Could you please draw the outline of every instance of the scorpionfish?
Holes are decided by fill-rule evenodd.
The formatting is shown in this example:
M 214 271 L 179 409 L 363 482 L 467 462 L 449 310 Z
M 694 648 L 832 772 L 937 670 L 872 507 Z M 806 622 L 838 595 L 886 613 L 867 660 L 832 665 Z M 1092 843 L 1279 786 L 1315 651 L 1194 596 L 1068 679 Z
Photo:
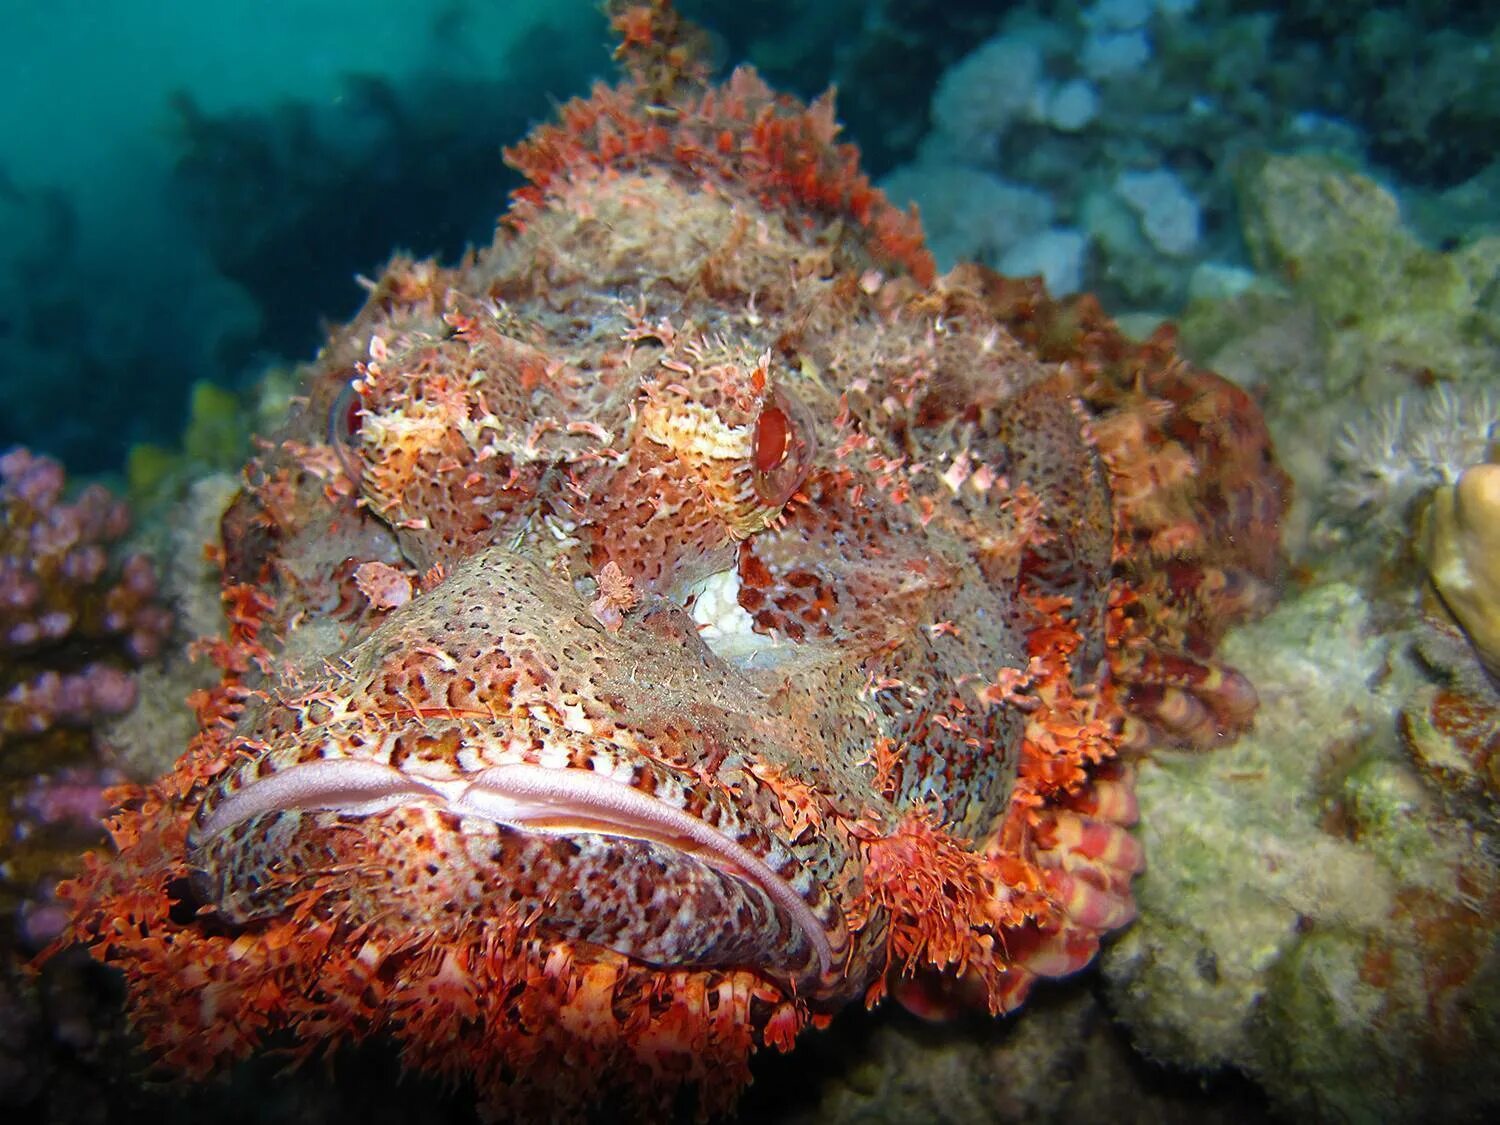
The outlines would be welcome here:
M 397 1044 L 404 1065 L 469 1085 L 482 1113 L 565 1117 L 605 1098 L 648 1116 L 689 1099 L 705 1115 L 732 1106 L 757 1046 L 782 1048 L 853 1000 L 873 1004 L 889 990 L 927 1014 L 974 1003 L 1009 1012 L 1037 980 L 1077 971 L 1133 912 L 1130 879 L 1140 869 L 1130 757 L 1157 741 L 1212 745 L 1251 721 L 1255 692 L 1211 653 L 1227 626 L 1267 606 L 1276 577 L 1284 484 L 1249 396 L 1175 356 L 1170 331 L 1130 344 L 1087 298 L 1066 303 L 972 265 L 937 278 L 915 214 L 892 207 L 839 142 L 830 99 L 800 105 L 743 68 L 711 85 L 667 4 L 619 9 L 624 78 L 570 104 L 506 155 L 526 177 L 490 247 L 451 267 L 397 258 L 311 366 L 283 433 L 264 443 L 221 527 L 225 637 L 201 644 L 224 670 L 219 687 L 195 698 L 201 730 L 170 775 L 119 794 L 112 847 L 65 890 L 76 912 L 70 936 L 125 973 L 129 1017 L 150 1052 L 175 1073 L 204 1077 L 269 1043 L 302 1058 L 375 1037 Z

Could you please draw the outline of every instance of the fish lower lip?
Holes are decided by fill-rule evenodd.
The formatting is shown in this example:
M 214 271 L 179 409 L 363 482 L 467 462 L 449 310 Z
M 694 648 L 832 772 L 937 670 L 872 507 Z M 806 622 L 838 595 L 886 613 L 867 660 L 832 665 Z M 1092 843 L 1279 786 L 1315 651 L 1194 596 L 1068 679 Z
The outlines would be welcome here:
M 355 815 L 370 815 L 411 803 L 434 802 L 459 815 L 479 817 L 528 832 L 562 834 L 588 832 L 654 841 L 696 856 L 715 867 L 756 885 L 797 923 L 816 952 L 824 976 L 833 968 L 830 940 L 813 912 L 794 888 L 751 851 L 703 821 L 650 796 L 590 771 L 515 763 L 497 766 L 454 779 L 419 779 L 385 764 L 353 759 L 324 759 L 295 765 L 252 782 L 217 804 L 191 835 L 200 843 L 253 817 L 286 809 L 324 809 Z

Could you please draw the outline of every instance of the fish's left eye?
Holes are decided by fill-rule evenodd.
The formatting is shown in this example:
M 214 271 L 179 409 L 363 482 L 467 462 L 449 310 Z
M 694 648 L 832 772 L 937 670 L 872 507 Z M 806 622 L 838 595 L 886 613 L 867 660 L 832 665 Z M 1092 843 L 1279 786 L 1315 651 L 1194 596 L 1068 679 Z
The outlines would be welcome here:
M 354 452 L 363 418 L 363 404 L 352 380 L 343 387 L 330 409 L 327 424 L 327 442 L 333 448 L 346 475 L 357 484 L 361 478 L 361 472 L 358 460 Z
M 811 467 L 815 451 L 812 421 L 805 408 L 777 387 L 768 394 L 755 424 L 751 457 L 754 490 L 763 502 L 776 506 L 783 505 L 802 483 Z
M 754 460 L 756 471 L 763 474 L 770 472 L 782 464 L 788 454 L 791 426 L 786 414 L 777 406 L 769 405 L 762 412 L 756 424 L 754 447 Z

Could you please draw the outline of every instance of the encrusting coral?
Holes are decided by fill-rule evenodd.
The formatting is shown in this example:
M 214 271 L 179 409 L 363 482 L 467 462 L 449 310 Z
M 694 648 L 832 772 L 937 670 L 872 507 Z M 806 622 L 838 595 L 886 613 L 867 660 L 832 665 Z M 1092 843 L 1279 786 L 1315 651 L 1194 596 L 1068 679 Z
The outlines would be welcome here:
M 1168 738 L 1211 748 L 1246 728 L 1256 705 L 1251 685 L 1212 656 L 1226 628 L 1272 602 L 1284 484 L 1253 401 L 1228 383 L 1177 358 L 1168 331 L 1133 345 L 1086 299 L 1059 305 L 1036 286 L 964 267 L 939 280 L 916 221 L 869 186 L 825 99 L 803 107 L 744 69 L 711 86 L 667 4 L 617 8 L 626 80 L 569 104 L 508 155 L 527 178 L 490 247 L 451 269 L 397 258 L 305 375 L 305 394 L 222 520 L 226 637 L 208 645 L 224 678 L 196 700 L 200 730 L 170 775 L 120 792 L 114 846 L 63 892 L 75 911 L 70 936 L 125 973 L 130 1017 L 148 1049 L 181 1074 L 204 1077 L 276 1040 L 300 1059 L 379 1036 L 396 1040 L 405 1065 L 472 1086 L 483 1114 L 566 1119 L 599 1102 L 658 1118 L 687 1093 L 700 1115 L 732 1106 L 757 1046 L 782 1048 L 853 1000 L 896 995 L 924 1013 L 974 999 L 994 1013 L 1017 1007 L 1037 980 L 1077 971 L 1132 914 L 1131 879 L 1141 866 L 1128 751 Z
M 1431 689 L 1425 666 L 1409 656 L 1415 629 L 1383 630 L 1377 621 L 1390 613 L 1348 582 L 1325 581 L 1282 602 L 1265 620 L 1234 631 L 1224 651 L 1254 678 L 1264 701 L 1255 730 L 1215 755 L 1157 754 L 1138 771 L 1142 837 L 1152 861 L 1137 887 L 1141 916 L 1103 958 L 1113 1009 L 1129 1029 L 1134 1046 L 1159 1061 L 1202 1073 L 1233 1066 L 1252 1076 L 1287 1120 L 1371 1121 L 1488 1120 L 1500 1094 L 1492 1050 L 1500 1029 L 1500 840 L 1497 836 L 1497 697 Z
M 1139 919 L 1103 957 L 1111 1005 L 1138 1050 L 1166 1064 L 1200 1073 L 1232 1068 L 1251 1077 L 1287 1119 L 1364 1121 L 1490 1120 L 1500 1095 L 1493 1059 L 1500 1021 L 1500 686 L 1480 661 L 1494 662 L 1499 496 L 1490 447 L 1498 417 L 1495 286 L 1500 241 L 1487 237 L 1439 253 L 1403 227 L 1394 195 L 1325 157 L 1271 157 L 1247 169 L 1243 206 L 1250 249 L 1270 275 L 1238 297 L 1193 308 L 1185 333 L 1258 392 L 1304 504 L 1305 534 L 1289 528 L 1297 586 L 1264 620 L 1236 630 L 1219 652 L 1254 681 L 1263 701 L 1254 730 L 1214 756 L 1156 753 L 1137 770 L 1142 836 L 1152 863 L 1137 885 Z
M 1300 511 L 1293 511 L 1287 540 L 1298 543 L 1301 521 L 1347 525 L 1319 549 L 1335 554 L 1370 521 L 1405 538 L 1422 495 L 1481 458 L 1488 428 L 1496 419 L 1496 387 L 1500 385 L 1500 320 L 1494 299 L 1500 268 L 1500 237 L 1485 234 L 1441 252 L 1426 246 L 1404 222 L 1396 196 L 1376 182 L 1325 156 L 1298 154 L 1247 163 L 1241 175 L 1242 233 L 1262 274 L 1258 283 L 1231 300 L 1200 300 L 1185 312 L 1182 328 L 1186 351 L 1250 388 L 1265 388 L 1260 395 L 1284 465 L 1296 482 Z

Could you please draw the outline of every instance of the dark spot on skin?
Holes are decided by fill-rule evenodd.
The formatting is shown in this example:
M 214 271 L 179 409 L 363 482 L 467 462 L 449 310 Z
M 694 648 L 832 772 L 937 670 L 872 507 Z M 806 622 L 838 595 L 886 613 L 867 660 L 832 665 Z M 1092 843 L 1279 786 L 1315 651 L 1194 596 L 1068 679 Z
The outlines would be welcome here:
M 191 924 L 196 917 L 200 898 L 185 877 L 171 880 L 166 889 L 170 901 L 169 918 L 175 925 L 185 926 Z

